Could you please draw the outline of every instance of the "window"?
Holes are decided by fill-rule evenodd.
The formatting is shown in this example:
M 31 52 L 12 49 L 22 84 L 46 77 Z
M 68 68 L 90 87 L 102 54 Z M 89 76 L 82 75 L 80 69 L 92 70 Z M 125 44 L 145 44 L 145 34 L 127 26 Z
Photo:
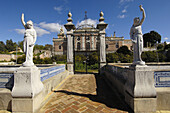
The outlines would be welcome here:
M 107 43 L 106 45 L 106 49 L 109 47 Z
M 97 40 L 96 47 L 96 49 L 99 49 L 100 47 L 99 48 L 100 44 Z
M 78 35 L 77 40 L 80 41 L 80 37 Z
M 86 40 L 90 40 L 90 37 L 88 36 L 86 36 Z
M 87 42 L 86 45 L 86 49 L 89 50 L 90 50 L 90 42 Z
M 80 42 L 78 42 L 77 45 L 77 50 L 80 50 L 81 46 Z
M 61 49 L 61 45 L 59 45 L 59 49 Z
M 119 48 L 119 43 L 116 43 L 116 48 Z

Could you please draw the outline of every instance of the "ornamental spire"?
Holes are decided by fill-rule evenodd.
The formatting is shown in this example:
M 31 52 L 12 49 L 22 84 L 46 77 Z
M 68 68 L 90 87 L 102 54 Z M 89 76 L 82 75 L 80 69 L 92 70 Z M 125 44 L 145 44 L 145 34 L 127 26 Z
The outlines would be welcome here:
M 104 16 L 103 18 L 104 14 L 101 10 L 100 15 L 99 23 L 100 22 L 104 22 Z
M 71 19 L 72 15 L 70 11 L 69 10 L 68 17 L 67 21 L 70 23 L 72 23 L 72 17 Z

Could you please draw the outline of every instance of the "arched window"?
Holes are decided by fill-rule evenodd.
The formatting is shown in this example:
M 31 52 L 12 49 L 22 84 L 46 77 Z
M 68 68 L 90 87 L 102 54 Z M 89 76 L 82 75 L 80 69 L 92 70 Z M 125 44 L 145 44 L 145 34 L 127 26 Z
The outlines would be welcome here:
M 119 43 L 116 43 L 116 48 L 119 48 Z
M 97 40 L 96 47 L 96 49 L 99 49 L 100 44 Z
M 77 45 L 77 50 L 80 50 L 81 46 L 80 42 L 78 42 Z
M 87 42 L 86 45 L 87 46 L 86 49 L 89 50 L 90 50 L 90 42 Z
M 86 40 L 90 40 L 90 37 L 88 36 L 86 36 Z
M 109 47 L 107 43 L 106 45 L 106 49 Z
M 80 41 L 80 36 L 77 36 L 77 40 Z
M 61 49 L 61 45 L 59 45 L 59 49 Z

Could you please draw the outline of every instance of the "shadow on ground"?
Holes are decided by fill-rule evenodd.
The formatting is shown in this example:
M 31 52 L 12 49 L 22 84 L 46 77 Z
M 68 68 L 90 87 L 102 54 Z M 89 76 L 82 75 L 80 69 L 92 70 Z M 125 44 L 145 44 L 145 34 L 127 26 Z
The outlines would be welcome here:
M 104 79 L 104 76 L 98 75 L 100 74 L 93 73 L 95 77 L 96 81 L 96 87 L 97 85 L 96 91 L 96 95 L 90 94 L 85 94 L 74 92 L 63 90 L 53 91 L 55 92 L 59 92 L 64 93 L 68 95 L 74 95 L 79 96 L 86 97 L 95 102 L 103 103 L 104 104 L 108 107 L 113 108 L 120 110 L 126 111 L 130 113 L 134 113 L 133 112 L 120 96 L 118 94 L 116 91 L 111 90 L 111 88 L 109 87 Z M 91 72 L 90 74 L 92 74 Z

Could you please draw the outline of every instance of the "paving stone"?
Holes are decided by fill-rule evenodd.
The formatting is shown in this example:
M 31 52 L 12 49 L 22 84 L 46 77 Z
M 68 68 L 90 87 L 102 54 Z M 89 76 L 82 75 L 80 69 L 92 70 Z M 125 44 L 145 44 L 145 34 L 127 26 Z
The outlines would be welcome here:
M 84 106 L 77 111 L 82 112 L 86 110 L 88 108 Z
M 87 113 L 124 113 L 122 112 L 126 113 L 128 109 L 122 110 L 119 109 L 119 106 L 123 106 L 121 102 L 115 96 L 104 82 L 102 78 L 96 75 L 96 76 L 92 74 L 85 74 L 83 75 L 74 75 L 71 77 L 66 81 L 62 85 L 59 90 L 55 91 L 54 92 L 53 97 L 41 108 L 40 113 Z M 116 108 L 114 107 L 117 106 Z M 97 91 L 96 89 L 97 87 Z
M 62 113 L 58 110 L 56 110 L 51 113 Z

